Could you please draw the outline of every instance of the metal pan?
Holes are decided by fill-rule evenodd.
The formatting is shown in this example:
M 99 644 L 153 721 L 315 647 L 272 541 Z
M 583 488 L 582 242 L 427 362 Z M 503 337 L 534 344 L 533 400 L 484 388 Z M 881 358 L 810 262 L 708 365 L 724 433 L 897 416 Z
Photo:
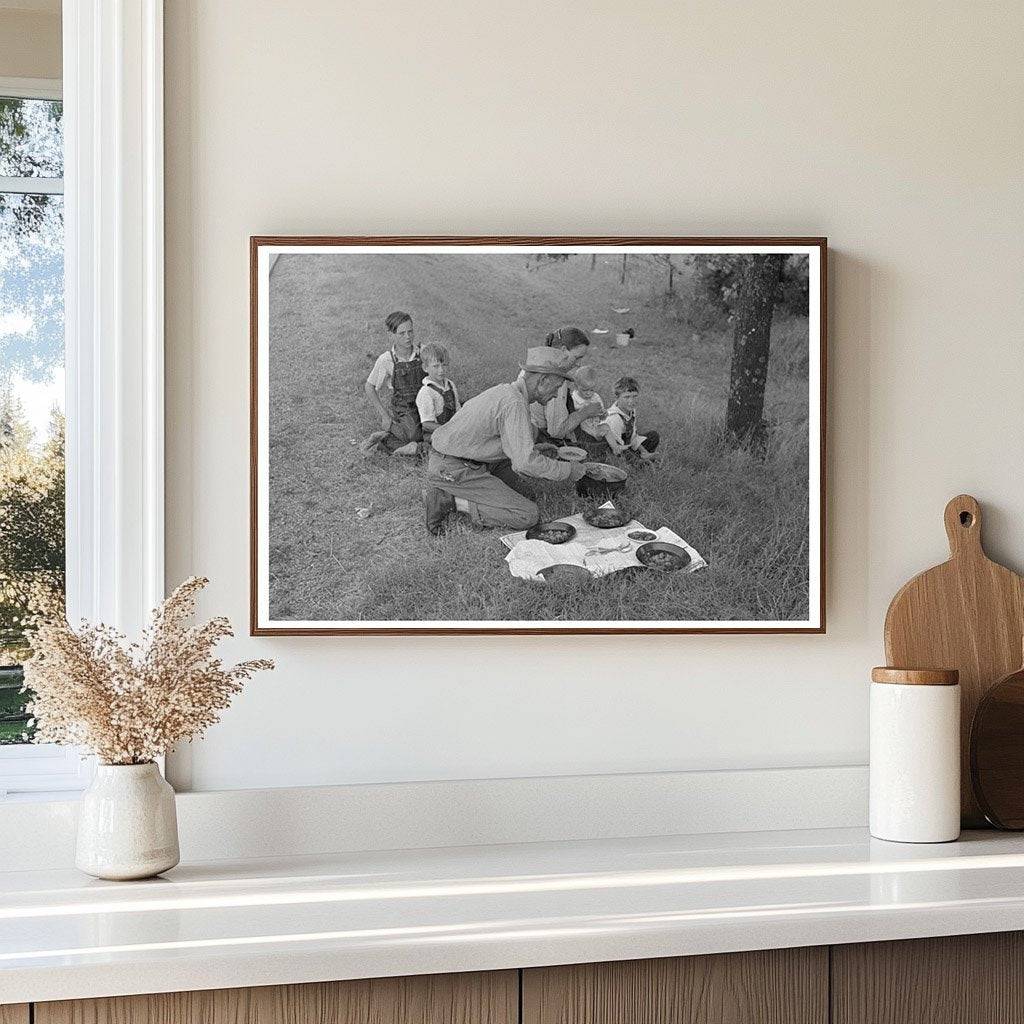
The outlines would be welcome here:
M 576 462 L 582 462 L 587 460 L 587 451 L 582 448 L 574 446 L 562 446 L 557 449 L 558 458 L 563 461 Z
M 677 571 L 687 566 L 691 560 L 690 554 L 683 548 L 667 542 L 656 541 L 642 544 L 636 551 L 636 559 L 648 568 L 666 572 Z M 664 556 L 673 556 L 672 560 Z
M 558 582 L 564 583 L 569 582 L 578 583 L 592 580 L 591 574 L 584 568 L 578 565 L 569 563 L 559 563 L 539 570 L 539 574 L 549 583 Z
M 599 507 L 587 510 L 583 514 L 583 519 L 590 525 L 602 529 L 612 529 L 621 527 L 630 522 L 632 515 L 626 510 L 618 507 L 610 508 L 603 508 Z
M 539 540 L 551 544 L 562 544 L 571 540 L 576 534 L 576 528 L 569 523 L 562 521 L 551 521 L 544 523 L 539 523 L 526 531 L 525 536 L 527 540 Z M 543 534 L 556 529 L 565 535 L 562 539 L 558 540 L 549 539 Z

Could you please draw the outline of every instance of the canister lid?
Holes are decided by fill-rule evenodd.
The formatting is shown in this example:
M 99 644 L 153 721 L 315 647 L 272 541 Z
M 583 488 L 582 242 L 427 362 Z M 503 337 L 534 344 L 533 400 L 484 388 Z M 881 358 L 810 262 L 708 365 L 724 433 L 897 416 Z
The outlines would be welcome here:
M 940 686 L 957 685 L 959 680 L 958 670 L 929 668 L 910 669 L 887 667 L 874 667 L 871 676 L 873 682 L 891 684 Z

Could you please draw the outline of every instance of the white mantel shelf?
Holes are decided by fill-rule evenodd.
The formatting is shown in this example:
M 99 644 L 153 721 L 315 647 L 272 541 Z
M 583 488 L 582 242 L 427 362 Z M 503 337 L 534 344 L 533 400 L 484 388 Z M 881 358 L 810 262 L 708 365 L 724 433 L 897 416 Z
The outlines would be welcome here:
M 184 864 L 155 881 L 125 884 L 99 882 L 69 870 L 0 873 L 0 1003 L 520 967 L 1024 929 L 1024 836 L 976 832 L 953 844 L 908 846 L 877 842 L 860 829 L 823 830 L 536 843 Z

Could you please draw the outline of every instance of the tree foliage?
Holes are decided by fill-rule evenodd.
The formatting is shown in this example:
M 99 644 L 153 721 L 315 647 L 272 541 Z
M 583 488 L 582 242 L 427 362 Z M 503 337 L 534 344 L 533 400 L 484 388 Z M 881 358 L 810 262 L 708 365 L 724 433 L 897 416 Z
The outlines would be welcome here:
M 37 613 L 63 612 L 65 577 L 65 534 L 64 419 L 55 411 L 47 439 L 39 450 L 31 445 L 31 432 L 17 399 L 7 394 L 0 403 L 0 661 L 16 663 L 28 655 L 25 626 Z
M 682 258 L 692 262 L 699 289 L 723 315 L 735 316 L 741 299 L 743 276 L 750 262 L 742 255 L 725 253 L 712 253 Z M 809 295 L 809 259 L 801 253 L 782 257 L 780 275 L 775 287 L 774 301 L 783 311 L 798 315 L 806 315 Z
M 62 133 L 62 104 L 58 101 L 0 97 L 0 175 L 8 177 L 61 177 L 63 172 Z

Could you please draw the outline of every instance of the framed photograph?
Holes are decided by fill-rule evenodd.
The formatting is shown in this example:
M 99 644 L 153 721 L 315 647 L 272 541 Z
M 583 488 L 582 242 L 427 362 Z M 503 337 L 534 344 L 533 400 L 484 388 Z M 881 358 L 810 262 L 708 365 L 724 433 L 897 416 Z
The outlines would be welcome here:
M 251 330 L 251 630 L 254 635 L 478 633 L 824 633 L 825 629 L 824 487 L 827 245 L 824 238 L 414 237 L 252 237 L 250 248 Z

